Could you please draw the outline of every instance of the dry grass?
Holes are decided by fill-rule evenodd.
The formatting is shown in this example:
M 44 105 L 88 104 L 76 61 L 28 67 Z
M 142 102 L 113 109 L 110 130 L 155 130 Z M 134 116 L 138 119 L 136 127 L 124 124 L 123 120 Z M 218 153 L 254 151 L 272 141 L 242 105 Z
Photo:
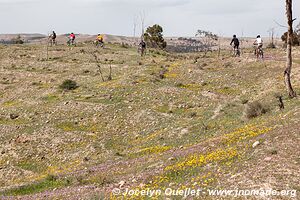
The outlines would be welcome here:
M 224 50 L 220 59 L 215 52 L 204 57 L 194 54 L 173 54 L 154 51 L 150 52 L 143 58 L 139 57 L 135 48 L 129 47 L 125 48 L 117 44 L 108 44 L 106 49 L 96 49 L 88 44 L 80 44 L 72 49 L 61 45 L 50 48 L 48 62 L 45 58 L 45 47 L 40 45 L 1 46 L 0 75 L 0 195 L 8 194 L 37 199 L 46 194 L 48 199 L 54 198 L 73 199 L 110 195 L 112 188 L 117 187 L 120 181 L 125 181 L 128 188 L 146 187 L 157 188 L 167 187 L 171 184 L 177 187 L 224 188 L 234 186 L 254 188 L 265 186 L 268 180 L 269 187 L 300 190 L 297 184 L 299 179 L 283 175 L 290 174 L 299 177 L 298 167 L 299 138 L 295 132 L 299 126 L 299 99 L 290 100 L 284 96 L 285 110 L 279 110 L 273 93 L 286 93 L 282 76 L 284 61 L 270 59 L 263 62 L 256 62 L 251 53 L 244 54 L 241 58 L 233 58 Z M 103 82 L 94 59 L 91 55 L 91 51 L 97 54 L 103 75 L 112 72 L 113 80 Z M 74 90 L 66 92 L 58 88 L 64 80 L 72 80 L 81 86 Z M 244 105 L 257 99 L 263 99 L 271 109 L 266 113 L 266 107 L 258 103 L 250 104 L 247 112 L 248 120 L 243 120 Z M 293 72 L 294 88 L 299 91 L 299 65 L 296 61 Z M 282 58 L 285 54 L 279 49 L 267 49 L 266 55 Z M 277 168 L 264 161 L 265 156 L 271 157 Z M 252 144 L 259 140 L 262 145 L 253 150 Z M 58 178 L 54 180 L 46 179 L 50 174 Z M 11 119 L 10 114 L 18 114 L 18 119 Z M 288 147 L 289 140 L 295 148 Z M 295 49 L 295 55 L 299 55 L 299 49 Z

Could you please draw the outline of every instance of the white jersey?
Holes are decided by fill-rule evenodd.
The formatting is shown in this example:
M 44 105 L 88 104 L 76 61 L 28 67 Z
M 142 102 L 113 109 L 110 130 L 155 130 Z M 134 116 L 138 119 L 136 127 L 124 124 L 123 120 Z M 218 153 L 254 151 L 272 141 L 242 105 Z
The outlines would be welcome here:
M 259 45 L 263 44 L 262 38 L 257 38 L 256 41 L 257 44 Z

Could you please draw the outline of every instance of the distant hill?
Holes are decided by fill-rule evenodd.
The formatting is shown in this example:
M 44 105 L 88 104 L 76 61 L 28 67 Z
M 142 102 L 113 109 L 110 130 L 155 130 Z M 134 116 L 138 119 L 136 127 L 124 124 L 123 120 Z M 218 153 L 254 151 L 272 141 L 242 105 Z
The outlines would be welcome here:
M 11 41 L 11 40 L 16 38 L 20 35 L 23 40 L 26 41 L 31 41 L 29 42 L 40 40 L 45 38 L 48 36 L 41 34 L 36 34 L 38 33 L 32 34 L 25 34 L 19 33 L 21 34 L 0 34 L 0 41 Z
M 20 35 L 23 40 L 28 43 L 38 43 L 46 41 L 48 36 L 47 35 L 39 34 L 0 34 L 0 41 L 2 41 L 2 43 L 8 42 L 14 39 Z M 137 38 L 135 39 L 131 37 L 122 36 L 108 35 L 104 35 L 104 38 L 106 42 L 118 43 L 122 43 L 133 44 L 139 40 Z M 79 42 L 89 42 L 95 40 L 96 36 L 97 35 L 81 34 L 76 34 L 76 40 Z M 57 36 L 57 39 L 58 43 L 65 43 L 67 40 L 68 34 L 62 34 Z
M 202 50 L 201 45 L 202 45 L 198 38 L 192 37 L 164 37 L 168 45 L 167 50 L 175 52 L 194 52 Z M 13 39 L 20 35 L 23 40 L 27 43 L 46 43 L 48 36 L 43 34 L 33 33 L 35 34 L 24 34 L 0 34 L 0 43 L 9 43 Z M 104 34 L 104 38 L 105 42 L 116 43 L 124 43 L 133 46 L 139 44 L 139 37 L 133 38 L 135 37 L 121 36 Z M 91 42 L 95 40 L 97 36 L 96 35 L 82 34 L 76 34 L 76 42 Z M 241 44 L 241 48 L 249 48 L 253 46 L 254 38 L 245 37 L 240 40 Z M 220 44 L 222 49 L 231 49 L 230 44 L 231 38 L 223 37 Z M 57 42 L 60 44 L 65 44 L 68 39 L 68 34 L 62 34 L 57 36 Z M 282 44 L 281 40 L 279 38 L 275 39 L 276 46 L 281 46 Z M 265 48 L 270 42 L 270 38 L 264 38 Z M 219 44 L 216 43 L 215 50 Z

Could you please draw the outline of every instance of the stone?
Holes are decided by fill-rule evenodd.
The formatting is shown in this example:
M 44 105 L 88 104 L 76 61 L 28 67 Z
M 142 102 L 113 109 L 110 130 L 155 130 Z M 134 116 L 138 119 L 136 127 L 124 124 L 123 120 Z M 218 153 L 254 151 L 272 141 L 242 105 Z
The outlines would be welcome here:
M 260 142 L 258 141 L 257 141 L 251 146 L 254 148 L 256 148 L 259 144 L 260 146 Z
M 273 159 L 271 157 L 267 157 L 263 160 L 266 161 L 271 161 Z
M 174 157 L 171 157 L 167 160 L 172 161 L 176 160 L 175 159 Z
M 18 118 L 20 116 L 16 114 L 10 114 L 10 119 L 14 120 Z

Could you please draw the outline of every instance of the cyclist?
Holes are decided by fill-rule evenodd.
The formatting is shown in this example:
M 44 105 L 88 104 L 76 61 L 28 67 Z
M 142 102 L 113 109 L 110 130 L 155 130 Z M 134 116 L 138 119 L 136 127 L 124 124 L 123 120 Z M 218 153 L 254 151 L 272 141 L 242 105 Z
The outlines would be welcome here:
M 258 59 L 259 57 L 260 53 L 263 59 L 263 51 L 262 49 L 263 45 L 263 41 L 260 35 L 259 34 L 253 44 L 255 45 L 255 54 L 257 57 Z
M 232 46 L 233 43 L 234 53 L 235 56 L 240 56 L 240 54 L 239 47 L 240 43 L 237 37 L 235 36 L 237 35 L 233 35 L 233 38 L 230 44 Z
M 74 45 L 75 43 L 75 39 L 76 37 L 74 33 L 73 32 L 69 35 L 69 39 L 68 44 L 70 45 Z
M 98 34 L 96 39 L 96 43 L 97 47 L 99 46 L 103 47 L 104 45 L 104 39 L 102 35 L 100 34 Z
M 146 48 L 146 44 L 144 40 L 141 40 L 140 44 L 139 45 L 139 50 L 141 54 L 141 56 L 144 56 Z
M 56 35 L 55 31 L 52 31 L 52 33 L 49 37 L 50 42 L 51 46 L 56 44 Z

